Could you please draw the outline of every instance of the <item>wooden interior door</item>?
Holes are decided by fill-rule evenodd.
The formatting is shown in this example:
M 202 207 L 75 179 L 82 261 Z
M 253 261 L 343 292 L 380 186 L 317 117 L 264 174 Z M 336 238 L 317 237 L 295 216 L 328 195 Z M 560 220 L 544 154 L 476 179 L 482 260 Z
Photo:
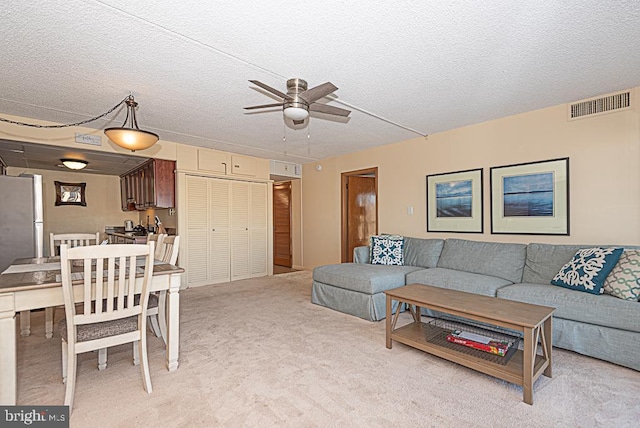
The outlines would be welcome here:
M 279 266 L 292 267 L 291 228 L 291 182 L 275 183 L 273 187 L 273 204 L 274 240 L 274 264 Z
M 377 168 L 342 173 L 342 262 L 353 262 L 353 249 L 358 246 L 368 245 L 371 236 L 377 234 Z

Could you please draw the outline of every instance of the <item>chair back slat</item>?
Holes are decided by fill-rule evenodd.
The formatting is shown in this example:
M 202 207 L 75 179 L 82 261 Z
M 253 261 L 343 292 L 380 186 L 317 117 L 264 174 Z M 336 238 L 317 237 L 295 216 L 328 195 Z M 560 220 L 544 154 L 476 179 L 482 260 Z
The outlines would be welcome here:
M 94 302 L 101 302 L 104 297 L 103 294 L 103 286 L 104 281 L 103 272 L 104 268 L 102 260 L 98 259 L 96 262 L 95 287 L 95 291 Z M 102 313 L 103 305 L 96 305 L 95 310 L 96 314 Z M 108 284 L 106 290 L 108 294 Z
M 56 256 L 56 247 L 63 244 L 67 244 L 69 247 L 73 248 L 81 246 L 96 245 L 100 244 L 100 233 L 66 233 L 58 234 L 50 233 L 50 256 Z
M 84 259 L 83 266 L 83 296 L 92 296 L 92 289 L 91 266 L 91 259 Z M 92 298 L 86 299 L 86 297 L 83 301 L 83 314 L 90 314 L 92 310 L 91 306 Z
M 67 244 L 61 244 L 61 265 L 63 289 L 65 298 L 65 309 L 67 313 L 67 319 L 74 321 L 68 324 L 69 328 L 75 328 L 74 325 L 101 322 L 122 318 L 139 314 L 146 310 L 151 277 L 153 269 L 153 256 L 156 245 L 152 242 L 148 244 L 117 244 L 105 246 L 89 246 L 69 248 Z M 76 314 L 71 276 L 74 267 L 80 260 L 83 265 L 82 269 L 83 277 L 81 288 L 82 292 L 83 314 Z M 142 297 L 136 305 L 135 301 L 137 276 L 136 257 L 144 258 L 144 272 L 142 282 L 142 290 L 138 290 Z

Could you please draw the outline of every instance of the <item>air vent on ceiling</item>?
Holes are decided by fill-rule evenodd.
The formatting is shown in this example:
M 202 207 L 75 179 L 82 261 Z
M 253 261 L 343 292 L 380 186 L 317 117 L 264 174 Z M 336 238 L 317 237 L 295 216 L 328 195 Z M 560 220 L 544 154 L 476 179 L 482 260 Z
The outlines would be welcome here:
M 569 120 L 573 120 L 612 112 L 616 111 L 629 109 L 631 106 L 631 96 L 630 91 L 623 92 L 585 100 L 576 102 L 569 105 Z
M 291 163 L 274 160 L 270 160 L 270 171 L 271 175 L 276 176 L 292 178 L 302 178 L 302 165 L 298 164 Z

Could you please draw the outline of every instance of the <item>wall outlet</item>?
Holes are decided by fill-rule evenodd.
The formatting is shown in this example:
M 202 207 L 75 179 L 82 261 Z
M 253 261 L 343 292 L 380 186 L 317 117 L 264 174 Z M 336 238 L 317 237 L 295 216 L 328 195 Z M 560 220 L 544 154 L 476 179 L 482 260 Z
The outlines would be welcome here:
M 414 211 L 414 207 L 412 206 L 408 206 L 407 209 L 407 215 L 413 215 Z

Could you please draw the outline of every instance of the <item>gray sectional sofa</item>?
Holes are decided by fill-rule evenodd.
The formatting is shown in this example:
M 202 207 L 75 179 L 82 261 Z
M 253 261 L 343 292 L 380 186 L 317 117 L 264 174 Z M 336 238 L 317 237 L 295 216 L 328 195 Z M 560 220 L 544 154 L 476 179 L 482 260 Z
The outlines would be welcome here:
M 373 265 L 369 263 L 369 247 L 359 247 L 354 250 L 354 262 L 316 267 L 313 272 L 312 302 L 371 321 L 385 319 L 385 291 L 412 283 L 425 284 L 507 299 L 554 307 L 553 342 L 555 346 L 611 362 L 640 371 L 640 302 L 624 300 L 608 295 L 596 295 L 551 285 L 550 281 L 563 265 L 570 260 L 578 249 L 593 246 L 587 245 L 518 244 L 474 241 L 459 239 L 425 239 L 404 237 L 404 266 Z

